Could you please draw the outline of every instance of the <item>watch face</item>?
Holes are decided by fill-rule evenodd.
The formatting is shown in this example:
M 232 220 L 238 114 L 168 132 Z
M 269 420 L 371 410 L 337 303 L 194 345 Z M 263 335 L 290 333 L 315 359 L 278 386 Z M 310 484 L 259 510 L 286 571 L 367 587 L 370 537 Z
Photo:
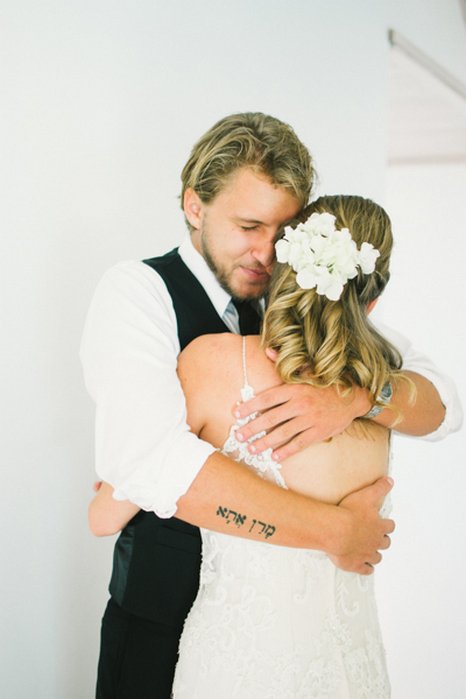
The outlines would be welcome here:
M 388 405 L 391 399 L 393 392 L 393 390 L 390 382 L 388 381 L 383 387 L 380 392 L 380 401 Z M 383 406 L 373 406 L 367 414 L 362 417 L 367 418 L 374 418 L 378 416 L 383 410 Z
M 389 403 L 393 393 L 393 390 L 390 382 L 388 381 L 383 387 L 380 394 L 381 399 L 386 403 Z

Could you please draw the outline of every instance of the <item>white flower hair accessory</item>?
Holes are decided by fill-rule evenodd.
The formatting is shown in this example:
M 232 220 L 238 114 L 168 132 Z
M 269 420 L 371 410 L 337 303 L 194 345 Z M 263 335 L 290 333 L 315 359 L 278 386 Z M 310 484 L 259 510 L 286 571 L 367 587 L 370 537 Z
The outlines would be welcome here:
M 288 263 L 297 274 L 296 282 L 303 289 L 311 289 L 316 287 L 316 293 L 334 301 L 339 299 L 348 280 L 358 275 L 358 266 L 365 275 L 374 272 L 376 260 L 381 254 L 372 244 L 364 242 L 359 251 L 347 227 L 337 231 L 335 224 L 336 217 L 329 213 L 313 213 L 305 223 L 300 223 L 296 228 L 286 227 L 284 237 L 275 244 L 277 260 L 282 263 Z

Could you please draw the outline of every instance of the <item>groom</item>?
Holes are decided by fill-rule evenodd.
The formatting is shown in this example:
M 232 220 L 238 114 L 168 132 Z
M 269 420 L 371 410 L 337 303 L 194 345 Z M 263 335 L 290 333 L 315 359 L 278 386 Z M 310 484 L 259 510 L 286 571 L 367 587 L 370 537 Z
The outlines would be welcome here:
M 342 568 L 367 575 L 382 558 L 378 550 L 389 548 L 393 522 L 379 518 L 378 506 L 392 486 L 387 478 L 346 498 L 338 507 L 319 503 L 267 483 L 196 438 L 186 427 L 184 397 L 176 376 L 176 355 L 192 340 L 201 334 L 232 331 L 247 334 L 258 332 L 262 299 L 266 291 L 273 262 L 273 242 L 280 227 L 307 204 L 314 177 L 309 153 L 288 125 L 257 112 L 223 118 L 197 142 L 183 171 L 182 205 L 191 235 L 176 249 L 164 256 L 135 263 L 122 263 L 106 273 L 97 290 L 87 320 L 81 350 L 87 388 L 96 402 L 96 455 L 98 476 L 115 487 L 114 498 L 132 501 L 144 509 L 124 529 L 116 544 L 110 590 L 111 596 L 103 619 L 97 697 L 108 699 L 169 698 L 182 625 L 197 592 L 200 561 L 200 526 L 260 540 L 264 534 L 231 525 L 227 512 L 240 513 L 270 526 L 268 543 L 324 550 Z M 372 408 L 365 390 L 356 389 L 353 402 L 345 407 L 331 389 L 319 390 L 303 385 L 283 385 L 238 408 L 240 415 L 276 407 L 242 430 L 245 440 L 253 430 L 270 429 L 267 437 L 255 443 L 257 450 L 287 442 L 276 451 L 279 460 L 316 439 L 324 439 L 341 431 L 355 418 L 365 415 Z M 419 392 L 415 406 L 409 406 L 402 386 L 394 391 L 394 401 L 403 411 L 404 419 L 396 428 L 419 436 L 439 429 L 439 438 L 453 426 L 430 379 L 434 372 L 428 360 L 410 362 L 409 351 L 404 363 Z M 389 426 L 390 411 L 384 409 L 374 419 Z

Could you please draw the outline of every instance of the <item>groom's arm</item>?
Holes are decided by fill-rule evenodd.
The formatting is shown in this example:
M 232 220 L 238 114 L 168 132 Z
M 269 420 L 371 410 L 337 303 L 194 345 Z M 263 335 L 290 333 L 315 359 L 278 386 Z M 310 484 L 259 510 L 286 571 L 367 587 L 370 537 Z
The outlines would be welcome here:
M 234 414 L 236 418 L 242 418 L 254 412 L 261 413 L 259 417 L 243 426 L 235 435 L 241 442 L 262 431 L 267 431 L 266 436 L 253 442 L 249 450 L 259 453 L 270 447 L 275 449 L 273 456 L 279 462 L 314 442 L 322 441 L 340 433 L 355 419 L 364 416 L 372 407 L 367 390 L 355 386 L 351 400 L 342 400 L 335 387 L 325 388 L 316 388 L 306 384 L 284 384 L 261 394 L 254 399 L 237 407 Z M 422 376 L 413 372 L 405 372 L 416 388 L 415 399 L 413 403 L 408 382 L 398 381 L 393 387 L 391 403 L 402 410 L 402 419 L 395 425 L 398 415 L 393 409 L 385 409 L 373 420 L 379 424 L 410 436 L 422 436 L 438 430 L 445 417 L 445 408 L 434 385 Z
M 324 504 L 270 483 L 219 453 L 215 453 L 207 461 L 187 493 L 178 502 L 177 517 L 194 525 L 227 534 L 278 545 L 320 550 L 328 553 L 337 567 L 364 575 L 372 574 L 373 566 L 381 561 L 380 551 L 390 547 L 389 535 L 394 529 L 394 521 L 380 518 L 379 510 L 392 485 L 391 479 L 385 478 L 347 497 L 337 506 Z M 120 531 L 140 509 L 129 501 L 117 501 L 112 497 L 113 489 L 109 484 L 103 483 L 89 506 L 89 522 L 92 533 L 97 536 L 113 535 Z
M 242 428 L 236 436 L 245 440 L 266 429 L 266 436 L 253 442 L 249 450 L 259 452 L 271 447 L 275 450 L 273 456 L 277 461 L 281 461 L 313 442 L 322 441 L 340 432 L 348 426 L 352 420 L 365 415 L 371 408 L 367 389 L 355 388 L 352 398 L 342 402 L 335 388 L 319 389 L 303 384 L 289 385 L 283 384 L 235 408 L 235 418 L 244 418 L 256 411 L 263 414 Z M 403 357 L 403 373 L 415 384 L 416 398 L 412 401 L 409 383 L 400 380 L 394 385 L 391 403 L 402 410 L 402 419 L 394 425 L 397 413 L 387 407 L 373 420 L 402 434 L 435 441 L 443 438 L 461 427 L 463 416 L 461 404 L 454 383 L 446 374 L 439 370 L 427 356 L 413 349 L 410 342 L 403 336 L 381 325 L 381 330 L 401 352 Z
M 246 468 L 215 452 L 214 448 L 194 435 L 187 426 L 185 398 L 176 374 L 177 357 L 179 349 L 175 317 L 170 297 L 158 275 L 141 263 L 125 263 L 108 272 L 97 289 L 87 320 L 81 351 L 87 387 L 96 404 L 96 444 L 97 474 L 115 488 L 114 499 L 131 502 L 162 517 L 176 516 L 194 524 L 272 543 L 324 550 L 338 557 L 347 569 L 368 573 L 381 556 L 376 551 L 387 548 L 393 524 L 390 520 L 382 521 L 375 504 L 380 492 L 368 491 L 360 503 L 341 503 L 341 507 L 325 505 L 278 488 L 248 472 Z M 390 485 L 386 481 L 380 488 L 387 490 Z M 240 517 L 233 523 L 234 513 Z
M 243 466 L 232 461 L 218 452 L 208 459 L 188 491 L 178 502 L 177 517 L 195 525 L 216 531 L 259 541 L 266 541 L 278 545 L 320 550 L 329 554 L 336 565 L 346 570 L 362 574 L 370 574 L 381 558 L 379 551 L 387 549 L 390 545 L 389 535 L 394 529 L 394 521 L 381 518 L 379 511 L 394 482 L 389 478 L 382 478 L 372 485 L 348 496 L 338 506 L 329 505 L 281 488 L 258 477 Z
M 96 470 L 99 478 L 113 486 L 115 500 L 130 500 L 143 509 L 154 512 L 161 517 L 169 517 L 175 514 L 177 500 L 185 493 L 209 456 L 216 449 L 192 434 L 186 422 L 186 408 L 184 396 L 176 374 L 179 345 L 176 319 L 171 298 L 162 279 L 153 269 L 142 263 L 118 264 L 106 273 L 96 289 L 87 317 L 80 352 L 87 388 L 96 405 Z

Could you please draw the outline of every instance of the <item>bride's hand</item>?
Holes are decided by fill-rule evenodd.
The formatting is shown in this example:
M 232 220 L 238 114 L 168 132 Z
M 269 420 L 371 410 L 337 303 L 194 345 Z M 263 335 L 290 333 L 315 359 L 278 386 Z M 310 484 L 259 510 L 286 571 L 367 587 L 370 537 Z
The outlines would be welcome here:
M 235 433 L 236 437 L 243 442 L 262 431 L 268 432 L 265 436 L 253 442 L 249 447 L 250 453 L 259 453 L 270 447 L 274 449 L 273 458 L 277 461 L 281 461 L 312 443 L 323 441 L 340 433 L 356 418 L 366 414 L 371 408 L 367 390 L 355 387 L 350 397 L 342 398 L 334 386 L 327 388 L 316 388 L 308 384 L 284 384 L 265 391 L 249 401 L 236 407 L 234 411 L 235 418 L 244 418 L 255 412 L 262 413 Z

